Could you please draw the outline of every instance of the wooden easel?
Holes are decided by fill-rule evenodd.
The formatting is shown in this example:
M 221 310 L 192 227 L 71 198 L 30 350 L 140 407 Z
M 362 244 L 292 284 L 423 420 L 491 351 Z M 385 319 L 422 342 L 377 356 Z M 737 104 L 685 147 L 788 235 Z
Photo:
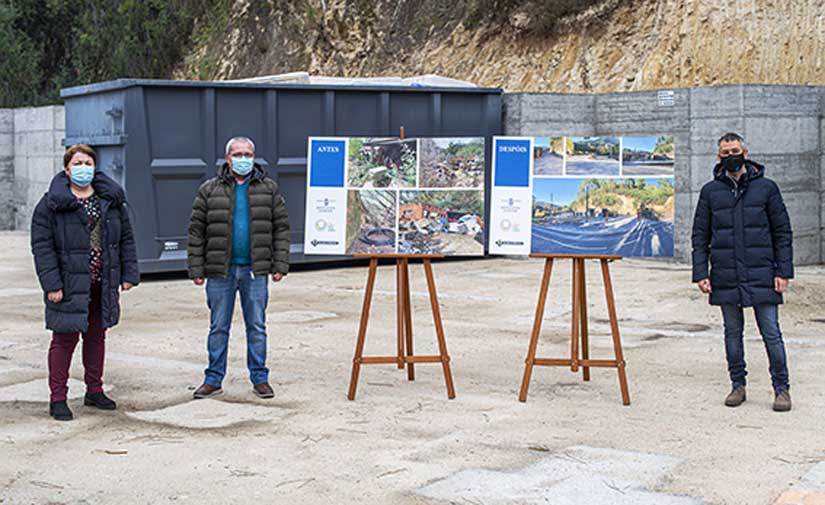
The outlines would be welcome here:
M 519 398 L 521 402 L 525 403 L 533 366 L 570 366 L 572 372 L 577 372 L 581 365 L 584 381 L 590 381 L 590 367 L 600 367 L 617 368 L 623 405 L 631 405 L 625 370 L 625 363 L 620 338 L 614 298 L 608 263 L 609 260 L 621 260 L 622 256 L 598 255 L 569 255 L 531 254 L 530 257 L 545 258 L 544 272 L 541 284 L 534 322 Z M 570 358 L 558 359 L 536 358 L 536 351 L 545 309 L 548 288 L 554 259 L 572 259 L 573 265 L 572 280 L 572 313 Z M 611 360 L 590 359 L 589 354 L 585 269 L 585 259 L 596 259 L 600 260 L 607 305 L 609 315 L 615 359 Z
M 348 396 L 349 401 L 355 398 L 361 364 L 389 364 L 396 363 L 399 369 L 407 369 L 408 380 L 413 381 L 415 377 L 414 363 L 441 363 L 446 383 L 448 399 L 453 399 L 455 394 L 450 365 L 431 264 L 431 259 L 444 257 L 442 255 L 364 254 L 357 254 L 356 257 L 366 257 L 370 259 L 369 270 L 353 364 Z M 397 314 L 397 356 L 363 357 L 363 352 L 371 302 L 378 264 L 380 258 L 392 258 L 396 260 Z M 413 354 L 413 340 L 409 272 L 408 266 L 410 258 L 418 258 L 422 259 L 429 292 L 429 297 L 432 310 L 439 351 L 439 355 L 417 356 Z

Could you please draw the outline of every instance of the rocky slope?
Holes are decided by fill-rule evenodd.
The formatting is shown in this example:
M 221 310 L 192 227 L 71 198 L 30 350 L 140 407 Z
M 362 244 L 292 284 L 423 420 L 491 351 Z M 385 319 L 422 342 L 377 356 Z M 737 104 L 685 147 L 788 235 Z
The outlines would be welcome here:
M 409 75 L 433 73 L 515 91 L 597 92 L 743 83 L 790 84 L 825 84 L 825 0 L 608 0 L 580 3 L 590 6 L 577 13 L 549 21 L 541 19 L 543 10 L 535 8 L 510 9 L 503 20 L 494 16 L 471 19 L 472 3 L 461 0 L 397 0 L 342 0 L 266 1 L 234 0 L 226 26 L 212 32 L 184 61 L 175 76 L 189 78 L 235 78 L 303 70 L 316 74 L 347 76 Z M 541 30 L 531 28 L 539 24 L 552 26 Z

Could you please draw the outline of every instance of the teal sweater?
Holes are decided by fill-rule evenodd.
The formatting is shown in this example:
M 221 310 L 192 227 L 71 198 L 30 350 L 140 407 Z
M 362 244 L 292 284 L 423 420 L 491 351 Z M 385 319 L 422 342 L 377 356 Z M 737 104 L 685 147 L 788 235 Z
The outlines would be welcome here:
M 230 262 L 234 265 L 251 265 L 250 242 L 250 213 L 248 193 L 249 179 L 247 178 L 244 183 L 235 185 L 235 202 L 233 222 L 232 257 Z

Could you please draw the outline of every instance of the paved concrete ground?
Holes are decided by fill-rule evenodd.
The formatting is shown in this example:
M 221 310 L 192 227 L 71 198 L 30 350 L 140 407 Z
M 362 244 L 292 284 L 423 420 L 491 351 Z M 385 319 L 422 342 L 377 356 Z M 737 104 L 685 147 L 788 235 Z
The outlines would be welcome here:
M 748 322 L 749 402 L 736 410 L 721 404 L 728 389 L 718 314 L 690 283 L 688 268 L 666 262 L 626 260 L 613 265 L 633 405 L 622 407 L 615 372 L 597 368 L 588 384 L 564 368 L 536 368 L 527 404 L 516 401 L 542 264 L 537 260 L 503 259 L 440 263 L 435 266 L 458 398 L 448 402 L 439 365 L 418 365 L 414 384 L 393 366 L 365 365 L 356 402 L 347 401 L 346 392 L 366 270 L 362 267 L 296 272 L 271 290 L 269 363 L 277 398 L 267 401 L 252 396 L 246 373 L 242 325 L 237 312 L 224 395 L 220 400 L 190 401 L 192 390 L 202 380 L 207 312 L 203 291 L 184 279 L 148 280 L 124 297 L 123 323 L 109 333 L 105 382 L 121 407 L 114 413 L 92 411 L 71 399 L 77 419 L 64 424 L 47 417 L 46 354 L 49 338 L 42 325 L 42 305 L 24 233 L 0 233 L 0 463 L 0 503 L 387 503 L 722 504 L 821 503 L 823 480 L 825 397 L 821 377 L 825 355 L 825 267 L 800 267 L 781 317 L 790 359 L 794 410 L 786 414 L 773 414 L 766 359 L 751 318 Z M 540 354 L 561 356 L 567 349 L 570 267 L 561 264 L 554 275 Z M 395 322 L 393 270 L 380 269 L 367 352 L 393 353 Z M 597 265 L 588 264 L 593 356 L 611 356 Z M 411 270 L 417 351 L 434 352 L 434 337 L 420 265 Z M 82 365 L 76 352 L 71 393 L 82 393 Z

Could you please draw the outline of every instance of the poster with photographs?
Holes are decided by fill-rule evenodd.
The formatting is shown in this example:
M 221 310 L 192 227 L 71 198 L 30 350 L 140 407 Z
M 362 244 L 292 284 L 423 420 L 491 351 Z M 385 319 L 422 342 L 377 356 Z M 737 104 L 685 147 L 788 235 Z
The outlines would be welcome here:
M 305 254 L 433 254 L 475 256 L 484 254 L 484 198 L 485 152 L 484 139 L 480 137 L 428 138 L 333 138 L 311 137 L 308 142 L 308 180 L 305 244 Z
M 491 198 L 490 252 L 501 254 L 566 254 L 672 257 L 674 249 L 674 210 L 675 194 L 674 175 L 675 147 L 672 134 L 630 137 L 495 137 L 493 148 L 493 186 Z

